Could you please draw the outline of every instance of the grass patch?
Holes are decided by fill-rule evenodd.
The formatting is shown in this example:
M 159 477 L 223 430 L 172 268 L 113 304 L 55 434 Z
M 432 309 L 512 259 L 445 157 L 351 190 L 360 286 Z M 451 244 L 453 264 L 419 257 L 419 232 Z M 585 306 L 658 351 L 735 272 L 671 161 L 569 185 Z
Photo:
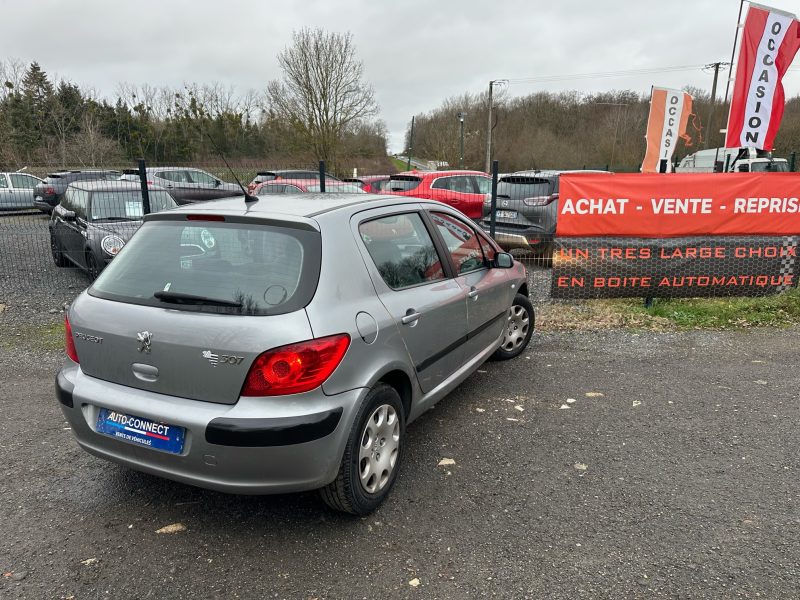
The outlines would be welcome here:
M 64 323 L 60 320 L 59 322 L 33 325 L 4 326 L 0 332 L 0 347 L 12 350 L 47 351 L 56 351 L 64 348 Z
M 407 170 L 408 165 L 407 161 L 401 160 L 390 156 L 390 160 L 393 166 L 396 170 L 396 172 L 403 172 Z
M 658 301 L 649 309 L 639 308 L 639 310 L 656 317 L 660 317 L 673 322 L 680 328 L 741 328 L 763 326 L 786 326 L 800 323 L 800 290 L 794 289 L 782 294 L 755 298 L 680 299 Z
M 654 330 L 658 331 L 696 329 L 740 329 L 765 326 L 784 327 L 800 324 L 800 290 L 794 289 L 782 294 L 756 298 L 672 299 L 656 300 L 652 307 L 646 309 L 641 299 L 594 300 L 571 303 L 555 303 L 538 306 L 537 327 L 542 330 L 595 330 L 620 328 Z

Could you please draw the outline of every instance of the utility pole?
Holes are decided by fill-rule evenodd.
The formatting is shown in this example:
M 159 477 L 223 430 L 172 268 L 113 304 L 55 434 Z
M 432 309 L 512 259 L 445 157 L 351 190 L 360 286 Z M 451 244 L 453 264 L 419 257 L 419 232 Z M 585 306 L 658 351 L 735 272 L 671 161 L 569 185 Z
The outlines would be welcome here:
M 718 78 L 720 67 L 729 65 L 730 63 L 723 62 L 719 62 L 712 63 L 706 66 L 708 68 L 714 68 L 714 73 L 712 87 L 710 104 L 706 126 L 706 133 L 704 143 L 704 148 L 708 148 L 710 139 L 712 132 L 712 122 L 715 106 L 716 93 Z
M 460 164 L 459 168 L 463 170 L 464 168 L 464 125 L 465 117 L 467 113 L 463 112 L 458 112 L 458 119 L 460 123 Z
M 415 118 L 413 115 L 412 117 L 409 144 L 407 160 L 407 170 L 411 171 L 411 157 L 413 146 L 413 142 L 414 126 Z
M 492 139 L 493 121 L 492 116 L 493 90 L 494 80 L 489 82 L 488 99 L 488 121 L 487 132 L 486 155 L 485 172 L 489 172 L 491 165 L 492 147 Z

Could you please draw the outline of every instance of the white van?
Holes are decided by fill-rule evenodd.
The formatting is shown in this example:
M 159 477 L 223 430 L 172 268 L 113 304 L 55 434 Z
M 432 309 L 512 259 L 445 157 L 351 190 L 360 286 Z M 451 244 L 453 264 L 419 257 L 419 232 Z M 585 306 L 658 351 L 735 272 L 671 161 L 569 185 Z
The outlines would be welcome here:
M 785 158 L 772 158 L 771 154 L 751 148 L 719 148 L 698 151 L 683 158 L 675 168 L 676 173 L 687 173 L 696 172 L 700 173 L 721 172 L 789 172 L 789 165 Z M 715 170 L 715 160 L 719 168 Z

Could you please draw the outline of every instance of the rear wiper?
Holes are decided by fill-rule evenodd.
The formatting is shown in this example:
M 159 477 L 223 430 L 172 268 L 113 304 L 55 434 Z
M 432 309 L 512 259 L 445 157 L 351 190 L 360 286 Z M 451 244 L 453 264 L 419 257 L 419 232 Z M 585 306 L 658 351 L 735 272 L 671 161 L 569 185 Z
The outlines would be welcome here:
M 195 295 L 165 291 L 156 291 L 153 295 L 156 299 L 170 303 L 196 305 L 206 305 L 227 307 L 238 308 L 242 307 L 242 303 L 223 299 L 218 299 Z

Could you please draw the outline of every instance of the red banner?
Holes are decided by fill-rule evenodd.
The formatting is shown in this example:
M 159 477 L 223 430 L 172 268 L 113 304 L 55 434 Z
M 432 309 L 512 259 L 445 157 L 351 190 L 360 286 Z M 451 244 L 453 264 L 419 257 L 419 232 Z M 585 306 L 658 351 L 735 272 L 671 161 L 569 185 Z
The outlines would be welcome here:
M 763 235 L 772 236 L 800 234 L 800 174 L 788 173 L 590 174 L 572 173 L 561 175 L 556 237 L 587 237 L 610 236 L 650 238 L 727 235 Z
M 745 22 L 736 71 L 734 92 L 731 101 L 725 146 L 729 148 L 747 147 L 771 151 L 781 121 L 784 109 L 784 94 L 782 78 L 800 47 L 800 30 L 795 15 L 750 4 Z

